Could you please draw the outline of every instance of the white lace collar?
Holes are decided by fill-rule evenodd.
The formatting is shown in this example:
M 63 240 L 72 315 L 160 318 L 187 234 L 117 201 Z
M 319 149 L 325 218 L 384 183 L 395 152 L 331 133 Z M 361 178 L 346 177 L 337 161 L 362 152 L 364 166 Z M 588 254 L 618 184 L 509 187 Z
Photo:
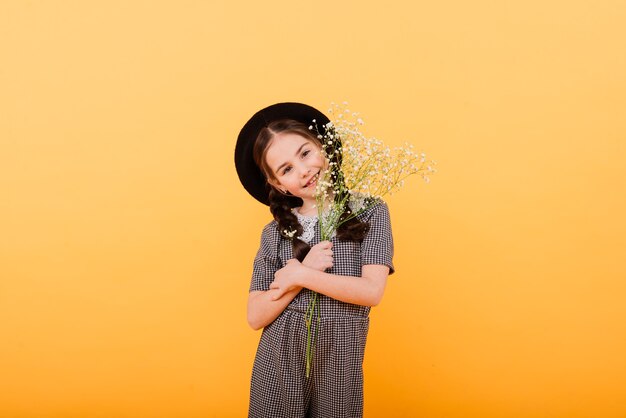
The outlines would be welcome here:
M 297 217 L 298 221 L 303 227 L 303 235 L 296 237 L 310 244 L 310 243 L 315 233 L 315 228 L 318 222 L 318 214 L 310 216 L 300 214 L 297 208 L 292 208 L 292 212 Z M 348 205 L 352 211 L 358 211 L 366 204 L 366 198 L 364 195 L 356 193 L 352 195 Z M 336 232 L 333 232 L 331 239 L 336 236 Z
M 318 221 L 317 215 L 311 216 L 307 216 L 303 215 L 298 212 L 297 208 L 293 208 L 292 211 L 297 218 L 299 223 L 303 226 L 303 232 L 301 236 L 296 237 L 310 244 L 315 232 L 315 227 Z

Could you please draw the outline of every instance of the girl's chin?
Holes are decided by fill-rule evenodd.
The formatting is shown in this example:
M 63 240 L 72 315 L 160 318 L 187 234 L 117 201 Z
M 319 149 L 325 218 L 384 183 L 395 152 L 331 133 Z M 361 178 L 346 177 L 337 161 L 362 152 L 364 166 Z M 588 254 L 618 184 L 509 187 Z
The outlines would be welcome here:
M 301 194 L 300 197 L 306 199 L 315 199 L 316 190 L 313 188 L 310 190 L 309 191 L 307 187 Z

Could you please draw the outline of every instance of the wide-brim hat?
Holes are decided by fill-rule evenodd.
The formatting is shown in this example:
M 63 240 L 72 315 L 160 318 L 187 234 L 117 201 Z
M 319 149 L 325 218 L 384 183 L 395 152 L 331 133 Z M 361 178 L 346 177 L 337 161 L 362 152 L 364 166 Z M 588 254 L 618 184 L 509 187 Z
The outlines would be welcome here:
M 312 125 L 316 127 L 319 134 L 324 135 L 325 131 L 325 126 L 329 121 L 328 117 L 318 110 L 305 104 L 293 102 L 276 103 L 263 109 L 253 115 L 243 127 L 239 134 L 235 150 L 235 165 L 240 180 L 245 189 L 256 199 L 265 205 L 269 205 L 269 191 L 265 177 L 255 162 L 253 155 L 254 144 L 262 128 L 267 127 L 269 123 L 282 119 L 292 119 L 303 123 L 308 126 Z

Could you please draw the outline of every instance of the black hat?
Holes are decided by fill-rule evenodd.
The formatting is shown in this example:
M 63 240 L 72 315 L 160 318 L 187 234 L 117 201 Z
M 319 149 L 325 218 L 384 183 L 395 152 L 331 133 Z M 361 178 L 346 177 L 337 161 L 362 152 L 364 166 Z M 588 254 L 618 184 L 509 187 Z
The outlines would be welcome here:
M 241 130 L 238 137 L 235 152 L 235 165 L 240 180 L 245 189 L 255 198 L 265 205 L 269 205 L 268 192 L 266 180 L 260 169 L 256 164 L 253 157 L 254 144 L 261 129 L 265 127 L 271 122 L 282 119 L 292 119 L 303 123 L 308 126 L 313 125 L 317 127 L 319 134 L 324 134 L 325 125 L 329 122 L 329 118 L 313 107 L 300 103 L 287 102 L 274 104 L 263 109 L 254 114 Z

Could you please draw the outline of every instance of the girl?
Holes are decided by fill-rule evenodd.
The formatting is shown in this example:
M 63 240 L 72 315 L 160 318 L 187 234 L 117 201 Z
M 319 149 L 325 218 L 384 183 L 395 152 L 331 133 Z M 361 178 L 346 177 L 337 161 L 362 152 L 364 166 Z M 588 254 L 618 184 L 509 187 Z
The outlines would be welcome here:
M 260 246 L 254 261 L 248 304 L 248 322 L 253 329 L 263 329 L 253 367 L 249 414 L 249 418 L 361 417 L 363 409 L 363 380 L 362 365 L 369 320 L 370 307 L 379 304 L 383 295 L 388 275 L 393 273 L 393 242 L 387 205 L 382 201 L 340 227 L 330 241 L 320 241 L 315 194 L 318 177 L 329 164 L 322 155 L 318 132 L 309 129 L 310 125 L 325 127 L 329 119 L 315 108 L 299 103 L 279 103 L 258 111 L 240 131 L 235 152 L 235 161 L 239 177 L 246 190 L 256 199 L 269 206 L 274 219 L 263 229 Z M 305 359 L 307 332 L 304 315 L 314 292 L 318 292 L 319 319 L 310 376 L 305 377 Z

